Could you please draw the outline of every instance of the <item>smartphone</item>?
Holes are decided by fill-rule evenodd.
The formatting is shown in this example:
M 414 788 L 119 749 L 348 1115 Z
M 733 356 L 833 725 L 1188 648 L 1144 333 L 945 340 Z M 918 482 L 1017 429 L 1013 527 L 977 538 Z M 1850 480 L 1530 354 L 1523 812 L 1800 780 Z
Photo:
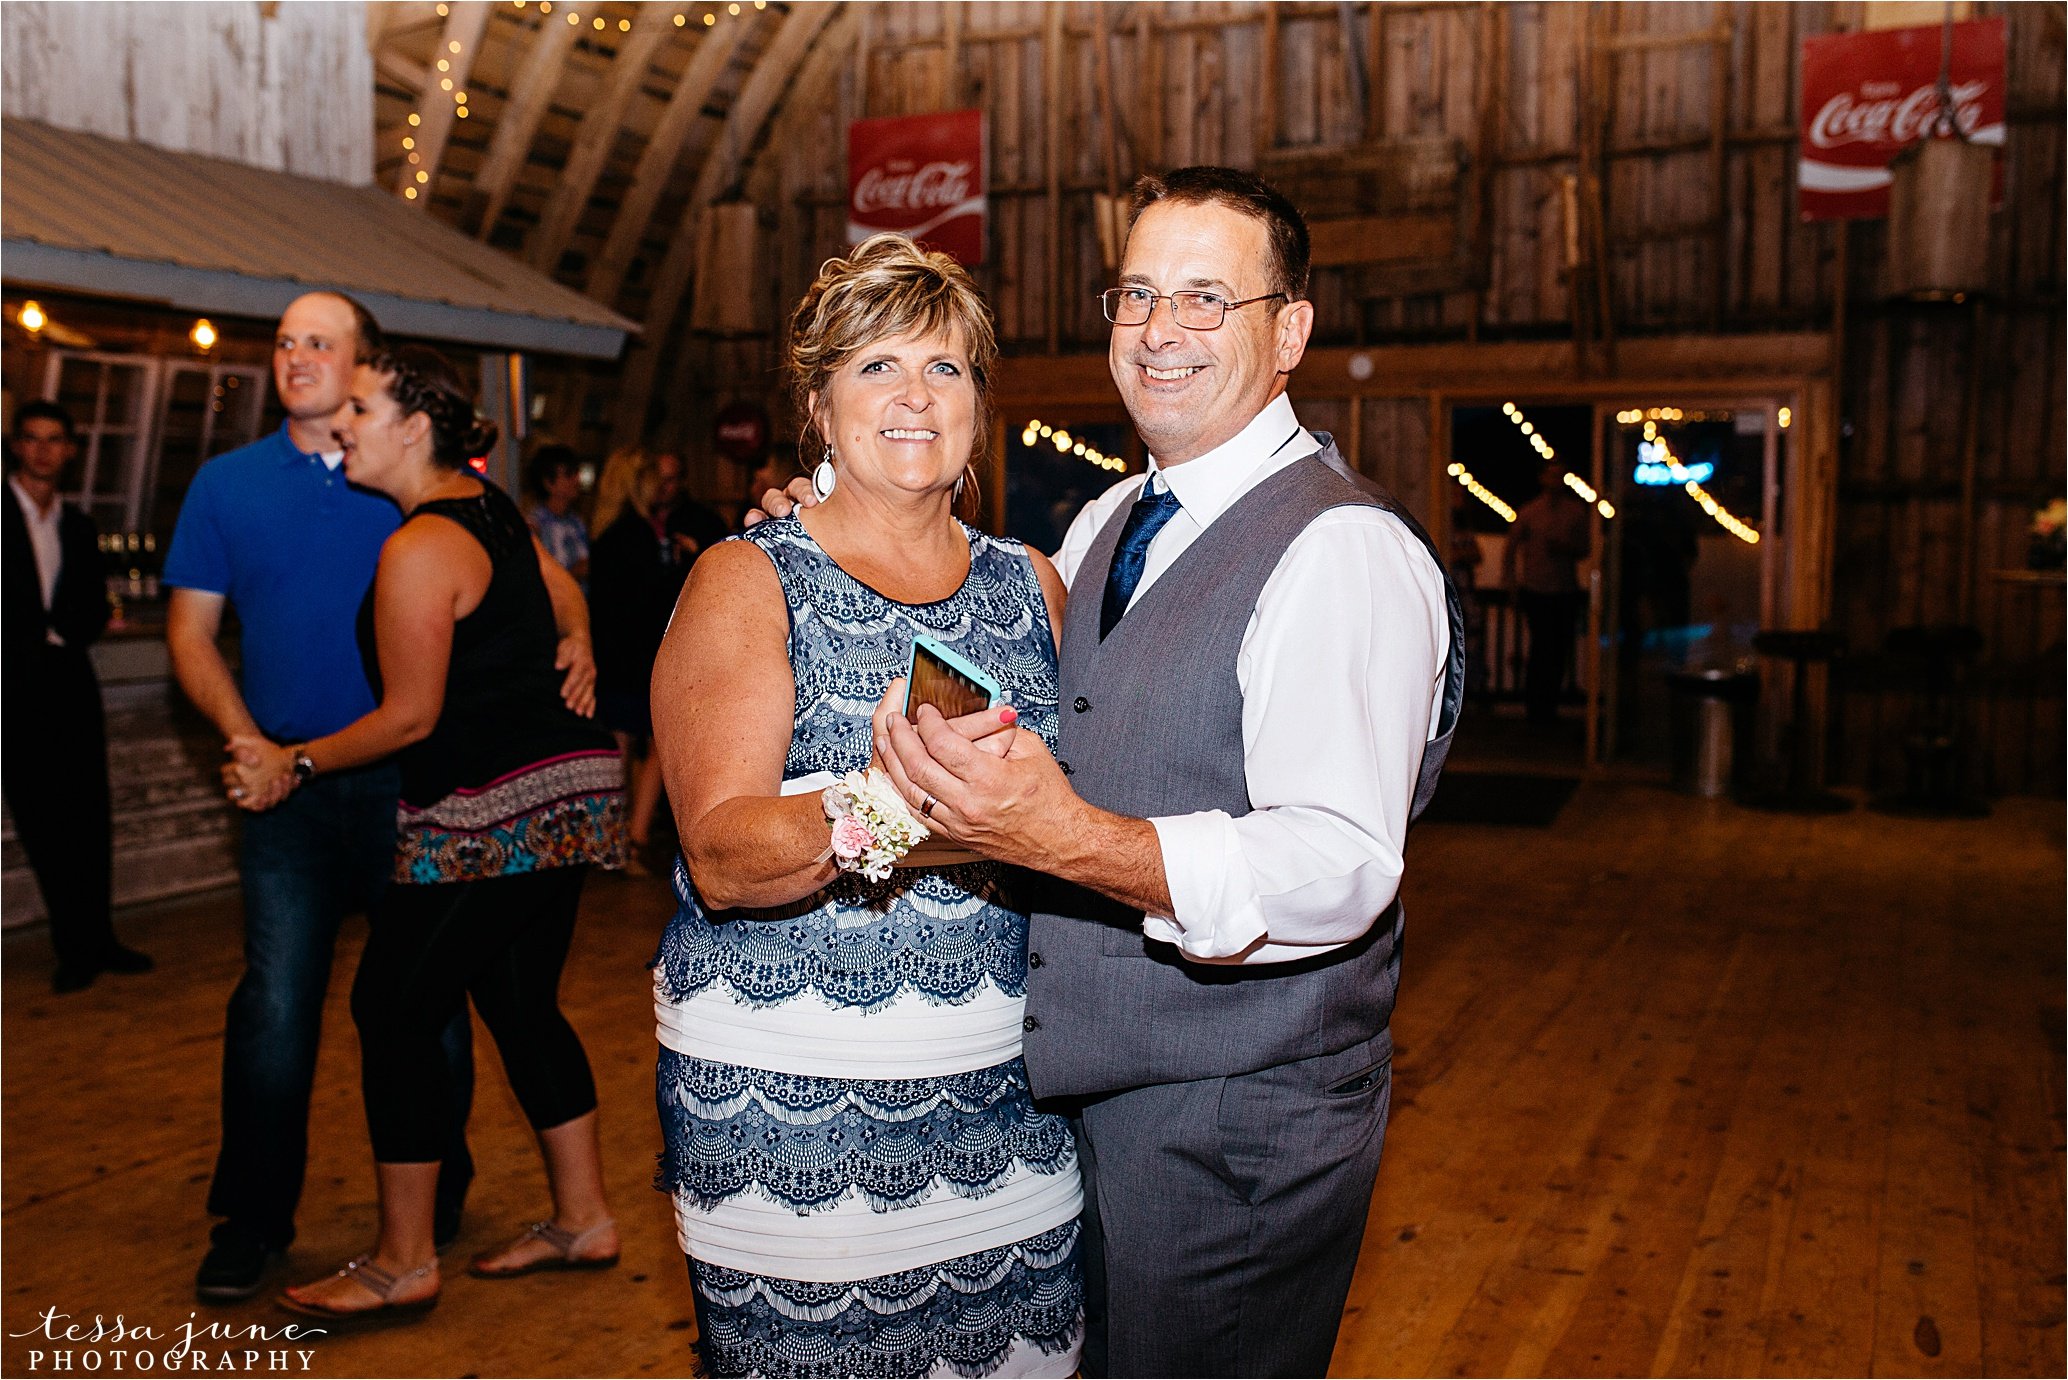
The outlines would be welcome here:
M 1001 692 L 997 681 L 958 653 L 923 634 L 914 638 L 908 661 L 905 714 L 910 717 L 920 704 L 933 704 L 945 718 L 953 718 L 979 711 L 1000 702 Z

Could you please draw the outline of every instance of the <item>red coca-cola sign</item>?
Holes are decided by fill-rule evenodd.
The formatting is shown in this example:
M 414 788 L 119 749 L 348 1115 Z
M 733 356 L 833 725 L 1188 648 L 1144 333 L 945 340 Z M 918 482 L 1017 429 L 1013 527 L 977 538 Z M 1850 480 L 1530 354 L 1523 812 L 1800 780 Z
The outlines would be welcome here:
M 983 261 L 987 211 L 985 139 L 981 111 L 972 109 L 916 116 L 866 119 L 851 122 L 849 133 L 849 244 L 883 231 L 899 232 L 972 266 Z
M 1803 42 L 1800 170 L 1800 209 L 1804 220 L 1878 217 L 1887 215 L 1891 160 L 1903 148 L 1933 134 L 1939 123 L 1939 90 L 1943 29 L 1933 26 L 1811 37 Z M 1954 24 L 1949 89 L 1955 122 L 1968 139 L 2001 147 L 2005 126 L 2005 22 L 1999 18 Z

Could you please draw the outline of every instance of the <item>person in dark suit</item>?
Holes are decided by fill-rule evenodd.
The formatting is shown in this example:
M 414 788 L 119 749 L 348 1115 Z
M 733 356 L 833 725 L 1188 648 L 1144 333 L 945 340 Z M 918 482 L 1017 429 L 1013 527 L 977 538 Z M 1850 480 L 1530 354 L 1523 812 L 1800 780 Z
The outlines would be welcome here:
M 100 688 L 87 650 L 109 621 L 110 611 L 95 525 L 89 515 L 59 498 L 59 479 L 77 447 L 69 413 L 52 402 L 32 402 L 18 409 L 12 428 L 0 555 L 5 560 L 5 692 L 0 698 L 0 780 L 19 838 L 43 895 L 57 960 L 52 987 L 61 994 L 86 988 L 103 972 L 138 973 L 152 969 L 149 957 L 116 941 L 111 919 L 111 808 L 105 726 Z

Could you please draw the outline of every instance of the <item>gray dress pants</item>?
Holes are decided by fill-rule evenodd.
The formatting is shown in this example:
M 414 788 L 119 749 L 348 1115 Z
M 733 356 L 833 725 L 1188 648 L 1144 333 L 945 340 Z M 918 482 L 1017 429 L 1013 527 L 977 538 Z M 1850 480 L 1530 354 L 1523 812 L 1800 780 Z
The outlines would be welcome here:
M 1390 1106 L 1390 1034 L 1383 1034 L 1347 1051 L 1237 1076 L 1146 1087 L 1104 1096 L 1083 1106 L 1074 1121 L 1085 1184 L 1084 1240 L 1088 1312 L 1082 1372 L 1088 1377 L 1221 1376 L 1322 1376 L 1326 1373 L 1364 1230 Z

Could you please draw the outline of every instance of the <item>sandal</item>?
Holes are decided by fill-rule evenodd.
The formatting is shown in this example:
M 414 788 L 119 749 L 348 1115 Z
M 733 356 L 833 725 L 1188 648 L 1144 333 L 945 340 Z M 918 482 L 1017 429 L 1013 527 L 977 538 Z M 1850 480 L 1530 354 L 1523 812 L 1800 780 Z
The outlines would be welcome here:
M 615 1228 L 614 1219 L 607 1219 L 578 1234 L 561 1229 L 549 1221 L 533 1222 L 526 1229 L 528 1234 L 551 1247 L 556 1254 L 544 1256 L 513 1269 L 493 1270 L 484 1267 L 483 1261 L 494 1255 L 503 1254 L 502 1250 L 476 1256 L 469 1266 L 469 1275 L 484 1279 L 508 1279 L 543 1271 L 559 1270 L 586 1271 L 609 1269 L 619 1263 L 618 1252 L 602 1257 L 584 1258 L 576 1254 L 583 1245 L 599 1235 Z
M 402 1302 L 395 1302 L 395 1294 L 409 1282 L 432 1275 L 439 1267 L 436 1259 L 405 1273 L 398 1275 L 374 1265 L 370 1252 L 350 1260 L 336 1272 L 336 1277 L 347 1277 L 378 1298 L 380 1303 L 368 1309 L 339 1309 L 320 1303 L 304 1302 L 283 1291 L 277 1298 L 278 1305 L 291 1312 L 342 1323 L 404 1320 L 425 1314 L 437 1305 L 440 1295 L 436 1293 L 424 1298 Z

